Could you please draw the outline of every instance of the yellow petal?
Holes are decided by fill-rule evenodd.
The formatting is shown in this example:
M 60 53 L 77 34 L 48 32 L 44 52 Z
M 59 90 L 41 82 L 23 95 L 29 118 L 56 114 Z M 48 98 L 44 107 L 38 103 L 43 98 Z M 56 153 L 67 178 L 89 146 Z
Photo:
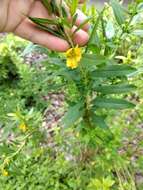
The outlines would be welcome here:
M 19 129 L 23 130 L 22 131 L 22 132 L 26 132 L 27 128 L 27 126 L 23 123 L 19 125 Z
M 66 55 L 67 57 L 70 56 L 73 50 L 73 48 L 71 48 L 67 50 Z
M 9 174 L 7 170 L 3 169 L 2 171 L 2 175 L 6 177 L 10 175 Z
M 73 69 L 77 68 L 78 64 L 76 60 L 74 59 L 67 59 L 67 67 L 69 67 Z
M 70 48 L 66 53 L 67 61 L 67 67 L 69 67 L 73 69 L 78 67 L 78 65 L 82 57 L 82 55 L 81 48 L 78 48 L 78 46 L 74 48 Z

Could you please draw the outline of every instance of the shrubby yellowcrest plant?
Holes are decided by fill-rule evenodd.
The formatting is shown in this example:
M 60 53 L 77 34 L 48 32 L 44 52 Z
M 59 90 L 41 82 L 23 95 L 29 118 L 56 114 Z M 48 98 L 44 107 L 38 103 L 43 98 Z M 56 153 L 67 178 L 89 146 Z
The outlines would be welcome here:
M 120 30 L 119 37 L 121 38 L 125 31 L 129 27 L 130 21 L 126 23 L 128 16 L 126 12 L 119 2 L 115 0 L 110 0 L 110 5 L 106 5 L 101 12 L 97 16 L 97 12 L 95 10 L 95 17 L 89 18 L 85 21 L 71 34 L 66 31 L 71 31 L 76 21 L 77 17 L 76 11 L 78 3 L 74 0 L 66 3 L 69 7 L 72 18 L 71 23 L 68 22 L 67 14 L 67 10 L 65 7 L 65 1 L 60 1 L 60 3 L 56 1 L 51 1 L 43 0 L 42 2 L 51 14 L 55 14 L 56 16 L 55 20 L 50 19 L 36 18 L 29 17 L 30 20 L 34 22 L 37 26 L 44 30 L 68 41 L 68 42 L 71 47 L 65 54 L 66 56 L 66 60 L 61 60 L 61 65 L 66 62 L 66 64 L 69 70 L 59 66 L 59 70 L 57 70 L 57 75 L 61 76 L 66 78 L 74 83 L 78 92 L 79 96 L 72 105 L 67 113 L 64 118 L 63 123 L 66 126 L 71 126 L 77 124 L 79 120 L 83 121 L 84 125 L 91 128 L 97 126 L 108 129 L 107 125 L 104 120 L 105 120 L 101 110 L 106 109 L 124 109 L 133 108 L 134 104 L 116 96 L 118 94 L 122 94 L 130 92 L 136 87 L 128 82 L 128 75 L 129 75 L 137 70 L 126 63 L 126 65 L 122 65 L 115 61 L 116 52 L 118 51 L 118 44 L 116 44 L 118 40 L 118 36 L 116 40 L 114 24 L 111 19 L 108 23 L 108 20 L 104 17 L 109 14 L 109 12 L 112 8 L 112 15 L 113 13 Z M 91 20 L 93 23 L 92 29 L 89 41 L 86 47 L 82 50 L 79 46 L 74 45 L 73 40 L 73 35 L 80 29 Z M 109 44 L 112 42 L 115 48 L 111 48 Z M 100 38 L 102 38 L 103 42 L 100 42 Z M 53 59 L 50 59 L 51 64 Z M 126 84 L 125 81 L 125 77 L 126 79 Z M 112 32 L 112 36 L 110 35 Z

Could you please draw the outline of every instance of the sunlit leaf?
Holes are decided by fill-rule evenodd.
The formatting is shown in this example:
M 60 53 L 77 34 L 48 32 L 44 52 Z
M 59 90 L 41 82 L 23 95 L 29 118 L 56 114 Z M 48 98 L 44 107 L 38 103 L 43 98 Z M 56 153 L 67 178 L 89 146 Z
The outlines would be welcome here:
M 124 24 L 126 20 L 126 15 L 125 17 L 126 13 L 125 10 L 119 2 L 118 0 L 110 0 L 110 3 L 113 9 L 115 17 L 119 25 L 120 25 Z
M 106 36 L 108 39 L 112 39 L 114 37 L 115 33 L 115 31 L 112 21 L 109 20 L 107 23 L 105 30 Z

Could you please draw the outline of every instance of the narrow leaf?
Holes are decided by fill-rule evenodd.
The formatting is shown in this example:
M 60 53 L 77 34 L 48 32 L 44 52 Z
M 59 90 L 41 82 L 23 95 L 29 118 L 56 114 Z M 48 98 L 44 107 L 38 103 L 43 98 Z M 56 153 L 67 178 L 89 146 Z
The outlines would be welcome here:
M 108 60 L 105 56 L 101 55 L 89 54 L 84 54 L 81 60 L 81 64 L 83 65 L 87 65 L 88 68 L 90 63 L 90 66 L 96 66 L 104 64 L 108 62 Z
M 50 2 L 49 4 L 49 0 L 42 0 L 43 5 L 45 6 L 48 11 L 48 14 L 51 15 L 52 13 L 52 8 Z
M 104 120 L 105 119 L 101 116 L 96 115 L 94 114 L 91 119 L 92 120 L 92 124 L 96 126 L 98 126 L 104 129 L 107 129 L 108 127 Z
M 94 106 L 101 108 L 112 109 L 124 109 L 133 108 L 136 106 L 132 103 L 122 99 L 108 98 L 97 97 L 93 102 Z
M 49 27 L 44 25 L 45 24 L 41 24 L 36 18 L 30 17 L 29 18 L 30 20 L 38 26 L 36 27 L 38 27 L 43 30 L 49 32 L 49 33 L 54 35 L 60 38 L 64 38 L 62 34 L 58 33 L 58 31 L 56 31 Z M 41 19 L 40 18 L 40 20 L 41 20 Z M 44 20 L 43 21 L 44 23 Z
M 114 14 L 116 19 L 119 25 L 120 25 L 124 24 L 126 20 L 125 13 L 126 13 L 125 10 L 121 5 L 118 0 L 112 0 L 110 1 Z
M 117 77 L 126 76 L 136 71 L 136 69 L 130 66 L 126 65 L 112 65 L 99 69 L 98 69 L 92 72 L 92 76 L 95 78 L 100 77 L 104 78 L 109 77 Z
M 72 28 L 74 26 L 78 17 L 78 14 L 77 13 L 73 15 L 72 20 Z
M 52 20 L 54 19 L 41 18 L 29 17 L 30 20 L 37 24 L 46 24 L 55 25 L 59 24 L 59 21 L 56 19 Z
M 115 30 L 113 24 L 111 20 L 110 19 L 107 23 L 105 30 L 105 32 L 107 39 L 112 39 L 113 38 L 115 34 Z
M 82 106 L 83 108 L 83 103 L 79 103 L 69 108 L 68 112 L 67 112 L 62 121 L 62 122 L 65 127 L 69 127 L 75 124 L 82 115 L 83 113 Z
M 143 38 L 143 30 L 141 29 L 137 29 L 133 31 L 132 30 L 132 34 L 139 37 Z
M 70 9 L 71 15 L 74 15 L 76 11 L 78 4 L 79 0 L 72 0 L 71 6 Z
M 105 10 L 105 7 L 99 14 L 98 18 L 97 18 L 92 30 L 92 32 L 91 32 L 89 40 L 86 48 L 85 52 L 87 52 L 89 48 L 93 41 L 93 40 L 95 37 L 99 23 L 100 23 L 102 17 Z
M 127 93 L 132 91 L 136 89 L 137 88 L 133 85 L 125 84 L 126 85 L 122 84 L 119 84 L 115 85 L 106 85 L 98 86 L 96 87 L 95 85 L 95 90 L 96 92 L 100 92 L 104 94 L 116 94 Z

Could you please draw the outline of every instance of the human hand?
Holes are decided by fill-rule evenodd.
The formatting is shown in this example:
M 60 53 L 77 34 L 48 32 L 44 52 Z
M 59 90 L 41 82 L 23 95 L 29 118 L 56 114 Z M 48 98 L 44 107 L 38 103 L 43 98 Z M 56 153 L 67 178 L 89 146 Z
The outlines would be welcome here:
M 69 43 L 64 40 L 50 34 L 37 28 L 35 24 L 34 24 L 26 17 L 23 15 L 27 15 L 33 17 L 45 18 L 49 17 L 48 13 L 44 6 L 43 5 L 40 0 L 20 0 L 22 1 L 16 0 L 1 0 L 0 3 L 0 32 L 12 32 L 19 36 L 23 38 L 44 46 L 52 50 L 59 51 L 66 51 L 69 47 Z M 87 35 L 88 25 L 85 25 L 82 30 L 79 30 L 74 36 L 74 41 L 75 43 L 80 45 L 81 46 L 87 43 L 88 39 L 88 33 Z M 76 23 L 77 26 L 86 19 L 85 15 L 80 11 L 78 11 L 78 17 Z M 81 3 L 85 0 L 81 0 L 80 3 Z

